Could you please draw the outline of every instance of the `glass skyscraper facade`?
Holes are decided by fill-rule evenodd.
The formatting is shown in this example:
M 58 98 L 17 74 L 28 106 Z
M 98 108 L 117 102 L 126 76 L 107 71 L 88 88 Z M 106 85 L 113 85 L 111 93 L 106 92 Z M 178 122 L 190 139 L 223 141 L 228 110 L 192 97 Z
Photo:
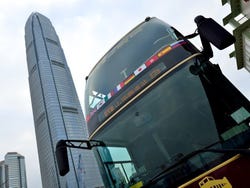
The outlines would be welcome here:
M 8 181 L 6 175 L 7 171 L 7 167 L 4 162 L 5 161 L 0 161 L 0 187 L 2 188 L 6 188 L 6 185 Z
M 26 168 L 25 167 L 25 157 L 16 152 L 8 152 L 5 156 L 5 160 L 0 162 L 0 188 L 27 188 Z
M 57 167 L 55 155 L 55 149 L 57 142 L 61 139 L 88 139 L 88 133 L 83 114 L 70 71 L 65 58 L 59 39 L 53 26 L 49 19 L 39 13 L 36 12 L 31 14 L 26 23 L 25 28 L 25 38 L 26 50 L 29 78 L 29 82 L 32 105 L 38 151 L 43 188 L 62 188 L 66 187 L 75 188 L 89 188 L 102 187 L 103 184 L 101 178 L 94 155 L 92 151 L 75 149 L 68 149 L 68 153 L 70 168 L 70 172 L 61 178 Z

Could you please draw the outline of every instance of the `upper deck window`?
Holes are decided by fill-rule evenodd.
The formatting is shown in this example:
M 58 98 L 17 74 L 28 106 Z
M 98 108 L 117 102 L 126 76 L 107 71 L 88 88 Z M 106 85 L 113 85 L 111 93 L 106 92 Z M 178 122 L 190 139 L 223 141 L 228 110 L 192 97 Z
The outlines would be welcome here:
M 99 105 L 101 105 L 101 100 L 108 96 L 108 94 L 122 82 L 127 80 L 128 81 L 134 78 L 130 76 L 133 72 L 138 73 L 145 69 L 144 64 L 148 59 L 162 49 L 169 45 L 174 43 L 179 40 L 173 29 L 167 24 L 153 17 L 150 21 L 142 23 L 134 29 L 119 41 L 111 50 L 106 53 L 103 57 L 97 64 L 90 74 L 88 78 L 86 86 L 85 101 L 85 113 L 88 114 Z

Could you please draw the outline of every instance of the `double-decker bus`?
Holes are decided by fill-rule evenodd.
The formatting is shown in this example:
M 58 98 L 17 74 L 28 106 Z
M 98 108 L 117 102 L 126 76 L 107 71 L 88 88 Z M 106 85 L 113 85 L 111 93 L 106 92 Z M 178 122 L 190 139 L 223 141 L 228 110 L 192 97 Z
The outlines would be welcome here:
M 245 178 L 249 177 L 250 173 L 249 147 L 250 143 L 250 105 L 248 99 L 242 95 L 222 73 L 217 64 L 212 64 L 208 59 L 213 56 L 209 41 L 214 39 L 216 44 L 230 40 L 226 38 L 219 42 L 220 38 L 216 34 L 225 36 L 217 29 L 207 28 L 199 31 L 199 28 L 207 19 L 199 17 L 198 30 L 204 47 L 204 51 L 197 50 L 188 39 L 171 26 L 156 18 L 148 18 L 132 30 L 113 46 L 101 59 L 86 78 L 85 101 L 85 116 L 90 135 L 88 144 L 94 141 L 104 143 L 92 148 L 96 156 L 105 187 L 110 188 L 117 188 L 162 187 L 166 188 L 181 187 L 204 187 L 209 176 L 219 180 L 225 178 L 234 187 L 245 187 L 250 184 Z M 226 187 L 226 183 L 221 182 L 221 187 Z M 226 44 L 222 49 L 234 42 L 233 39 L 230 44 Z

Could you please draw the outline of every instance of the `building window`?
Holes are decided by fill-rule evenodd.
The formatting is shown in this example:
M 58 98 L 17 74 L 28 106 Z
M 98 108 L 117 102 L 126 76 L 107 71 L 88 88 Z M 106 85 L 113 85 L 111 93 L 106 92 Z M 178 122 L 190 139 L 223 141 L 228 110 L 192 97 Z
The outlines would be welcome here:
M 55 45 L 58 45 L 58 42 L 49 38 L 46 38 L 46 41 Z
M 45 112 L 42 112 L 42 113 L 37 119 L 35 122 L 37 126 L 38 125 L 41 124 L 43 120 L 44 120 L 46 115 L 45 116 Z
M 248 20 L 246 16 L 244 14 L 240 13 L 239 15 L 235 17 L 235 19 L 238 23 L 242 24 L 246 21 Z
M 35 64 L 32 68 L 29 73 L 31 75 L 34 71 L 35 73 L 36 68 L 37 70 L 37 65 Z
M 26 49 L 26 51 L 30 51 L 29 50 L 31 47 L 33 43 L 33 41 L 31 41 L 28 45 Z
M 65 68 L 65 65 L 64 64 L 60 62 L 55 60 L 51 60 L 51 62 L 52 64 L 60 67 Z
M 65 106 L 62 107 L 63 112 L 75 113 L 78 114 L 78 112 L 77 108 Z

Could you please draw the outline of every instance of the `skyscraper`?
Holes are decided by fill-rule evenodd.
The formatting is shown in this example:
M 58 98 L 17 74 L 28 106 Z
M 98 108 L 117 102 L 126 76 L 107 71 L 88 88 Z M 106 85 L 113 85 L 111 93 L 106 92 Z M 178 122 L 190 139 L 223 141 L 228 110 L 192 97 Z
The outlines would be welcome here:
M 70 166 L 70 172 L 64 177 L 60 177 L 56 162 L 55 153 L 56 143 L 61 139 L 87 139 L 88 134 L 79 100 L 74 85 L 70 71 L 68 66 L 58 37 L 49 19 L 39 13 L 32 13 L 28 19 L 25 26 L 25 38 L 30 90 L 35 128 L 40 166 L 43 187 L 47 188 L 66 187 L 78 188 L 85 187 L 89 187 L 93 188 L 102 186 L 101 177 L 92 151 L 81 150 L 77 149 L 68 149 L 69 162 Z M 82 158 L 82 169 L 79 171 L 79 158 Z
M 4 161 L 0 161 L 0 188 L 6 188 L 7 180 L 8 182 L 6 175 L 7 170 L 7 166 L 5 165 Z
M 16 152 L 8 152 L 5 156 L 5 160 L 0 162 L 0 187 L 3 188 L 13 187 L 20 188 L 27 188 L 26 170 L 25 165 L 25 161 L 24 156 L 21 155 Z

